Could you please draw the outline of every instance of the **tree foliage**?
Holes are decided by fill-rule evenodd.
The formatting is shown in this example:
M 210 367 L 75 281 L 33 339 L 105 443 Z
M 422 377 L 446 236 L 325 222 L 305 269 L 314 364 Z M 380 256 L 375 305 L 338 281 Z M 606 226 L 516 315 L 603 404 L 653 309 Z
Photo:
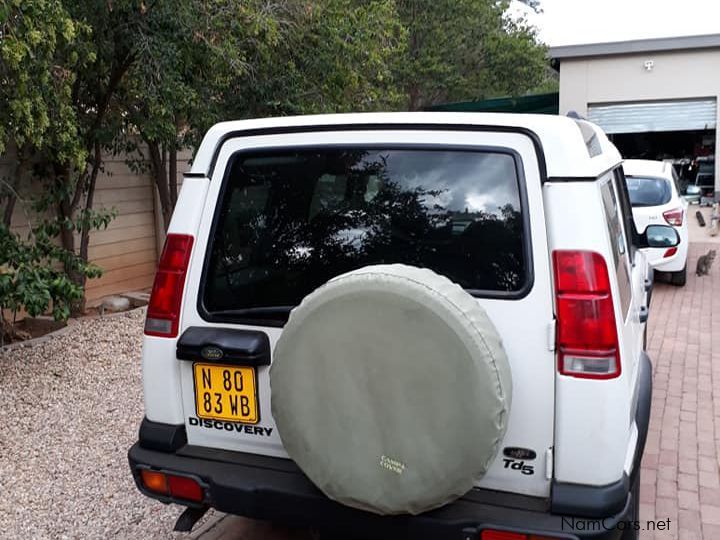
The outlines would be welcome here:
M 69 318 L 73 305 L 82 299 L 83 291 L 82 287 L 72 280 L 65 269 L 70 267 L 77 273 L 90 277 L 96 277 L 100 275 L 99 267 L 83 261 L 72 253 L 57 245 L 53 240 L 55 234 L 42 226 L 32 233 L 31 241 L 27 241 L 9 230 L 4 224 L 0 224 L 0 301 L 0 310 L 8 310 L 14 314 L 23 309 L 31 316 L 37 316 L 50 311 L 56 320 L 63 320 Z M 0 346 L 4 340 L 6 333 L 13 337 L 3 316 L 3 324 L 0 333 Z
M 309 114 L 396 109 L 401 106 L 401 96 L 394 77 L 395 61 L 405 53 L 405 31 L 400 22 L 394 0 L 322 0 L 314 2 L 300 1 L 292 5 L 286 16 L 285 35 L 272 54 L 261 56 L 257 71 L 251 77 L 238 81 L 236 96 L 231 106 L 239 117 L 275 114 Z
M 50 310 L 56 318 L 67 318 L 71 306 L 82 298 L 82 289 L 77 282 L 79 277 L 99 275 L 99 268 L 89 264 L 75 253 L 60 246 L 56 240 L 62 231 L 75 229 L 79 221 L 61 221 L 55 213 L 44 215 L 52 196 L 69 188 L 42 182 L 39 196 L 23 203 L 25 215 L 34 211 L 40 213 L 39 224 L 30 224 L 27 239 L 10 231 L 11 220 L 21 192 L 26 190 L 33 178 L 55 164 L 74 170 L 83 169 L 88 154 L 79 136 L 80 128 L 72 103 L 73 87 L 77 80 L 76 73 L 84 69 L 94 61 L 93 51 L 84 45 L 92 30 L 88 25 L 73 18 L 62 2 L 54 0 L 31 1 L 12 0 L 0 2 L 0 154 L 11 148 L 15 153 L 15 165 L 8 176 L 0 178 L 0 201 L 3 215 L 0 224 L 0 310 L 15 312 L 22 308 L 34 316 Z M 0 340 L 7 331 L 3 313 Z
M 545 49 L 537 43 L 533 27 L 505 16 L 507 0 L 211 0 L 0 0 L 0 153 L 14 150 L 16 168 L 0 181 L 0 199 L 3 214 L 0 303 L 5 306 L 50 306 L 59 317 L 77 299 L 86 279 L 99 271 L 88 263 L 90 232 L 107 226 L 115 212 L 95 209 L 95 191 L 106 153 L 131 153 L 133 166 L 151 173 L 156 183 L 166 227 L 177 198 L 177 151 L 195 147 L 208 127 L 218 120 L 273 115 L 424 108 L 440 101 L 479 99 L 491 96 L 522 94 L 546 82 Z M 38 217 L 26 239 L 9 232 L 18 196 L 32 181 L 40 187 L 24 209 Z M 17 290 L 38 292 L 35 300 Z M 37 276 L 37 287 L 28 285 L 29 276 Z M 526 1 L 535 10 L 538 0 Z
M 399 82 L 407 97 L 406 106 L 413 111 L 442 102 L 465 100 L 476 100 L 503 95 L 521 95 L 531 90 L 543 81 L 546 61 L 546 49 L 537 43 L 534 29 L 521 21 L 514 21 L 505 15 L 509 4 L 508 0 L 397 0 L 402 23 L 408 30 L 408 56 L 401 59 L 398 68 Z
M 260 116 L 393 108 L 399 104 L 399 94 L 393 80 L 392 66 L 395 58 L 402 53 L 402 29 L 392 0 L 355 1 L 351 0 L 289 0 L 281 4 L 262 0 L 254 0 L 241 3 L 221 0 L 207 5 L 188 4 L 183 12 L 182 2 L 169 7 L 173 13 L 172 21 L 155 5 L 156 14 L 149 17 L 146 31 L 137 38 L 144 56 L 129 72 L 123 89 L 128 117 L 127 142 L 141 157 L 139 162 L 148 164 L 157 185 L 166 228 L 177 197 L 175 167 L 178 148 L 195 146 L 210 125 L 222 119 Z M 141 134 L 142 146 L 133 143 L 135 133 Z

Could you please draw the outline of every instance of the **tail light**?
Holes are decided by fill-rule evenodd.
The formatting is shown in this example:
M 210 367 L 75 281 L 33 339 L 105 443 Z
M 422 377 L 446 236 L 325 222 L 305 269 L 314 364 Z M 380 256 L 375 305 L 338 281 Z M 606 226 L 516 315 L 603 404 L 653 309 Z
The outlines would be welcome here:
M 144 332 L 147 335 L 165 337 L 177 337 L 180 311 L 185 280 L 193 242 L 193 236 L 178 234 L 168 234 L 159 264 L 148 306 Z
M 203 489 L 197 481 L 191 478 L 172 475 L 168 475 L 168 484 L 170 496 L 177 499 L 192 500 L 190 501 L 201 502 L 203 499 Z
M 621 370 L 616 322 L 607 266 L 602 255 L 588 251 L 554 251 L 554 264 L 558 326 L 557 334 L 558 368 L 561 374 L 580 378 L 607 379 L 619 377 Z
M 160 494 L 165 495 L 168 493 L 167 478 L 164 473 L 143 469 L 141 472 L 141 479 L 144 486 L 150 491 Z
M 663 256 L 663 258 L 668 258 L 673 256 L 677 253 L 678 249 L 677 247 L 671 247 L 673 248 L 668 248 L 665 252 Z
M 663 213 L 663 217 L 668 224 L 674 226 L 681 226 L 683 222 L 684 212 L 682 208 L 675 208 L 667 211 Z
M 181 476 L 145 469 L 140 470 L 140 478 L 144 487 L 150 491 L 157 494 L 172 497 L 170 498 L 201 503 L 204 499 L 204 492 L 203 488 L 198 481 L 191 477 Z

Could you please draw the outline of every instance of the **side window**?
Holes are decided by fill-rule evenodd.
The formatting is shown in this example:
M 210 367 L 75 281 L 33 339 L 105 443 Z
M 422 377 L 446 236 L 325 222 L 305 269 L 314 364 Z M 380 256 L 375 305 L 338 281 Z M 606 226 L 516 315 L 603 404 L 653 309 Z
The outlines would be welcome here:
M 606 178 L 602 179 L 600 187 L 606 218 L 606 222 L 611 245 L 611 250 L 618 283 L 622 313 L 627 316 L 631 301 L 630 264 L 627 240 L 623 230 L 621 209 L 612 176 L 608 175 Z
M 613 178 L 619 203 L 620 218 L 622 222 L 626 237 L 630 262 L 634 265 L 635 253 L 639 243 L 637 237 L 638 233 L 635 226 L 630 199 L 625 177 L 622 168 L 618 168 L 613 171 Z

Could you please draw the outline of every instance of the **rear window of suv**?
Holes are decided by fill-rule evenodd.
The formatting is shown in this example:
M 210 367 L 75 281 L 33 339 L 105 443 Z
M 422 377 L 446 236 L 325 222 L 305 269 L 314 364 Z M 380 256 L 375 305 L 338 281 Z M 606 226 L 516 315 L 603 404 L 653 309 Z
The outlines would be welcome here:
M 638 176 L 628 176 L 626 181 L 632 207 L 639 207 L 658 206 L 666 204 L 670 201 L 672 194 L 671 186 L 668 180 L 661 178 Z
M 234 320 L 260 321 L 269 324 L 286 322 L 289 312 L 303 297 L 333 277 L 370 264 L 400 263 L 433 269 L 476 295 L 514 293 L 523 290 L 528 280 L 525 226 L 516 157 L 509 153 L 470 150 L 347 148 L 342 147 L 236 153 L 229 163 L 211 236 L 203 282 L 202 307 L 207 314 Z

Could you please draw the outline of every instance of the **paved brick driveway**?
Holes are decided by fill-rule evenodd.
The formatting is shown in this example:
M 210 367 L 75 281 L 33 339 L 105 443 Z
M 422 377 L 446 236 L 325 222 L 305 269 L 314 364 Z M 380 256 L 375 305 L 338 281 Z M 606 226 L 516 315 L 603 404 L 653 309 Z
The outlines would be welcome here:
M 690 272 L 686 287 L 679 288 L 659 283 L 655 286 L 648 330 L 648 352 L 654 364 L 654 383 L 651 421 L 641 476 L 641 520 L 671 519 L 670 532 L 643 533 L 642 538 L 720 539 L 720 478 L 718 468 L 718 456 L 720 452 L 720 269 L 715 264 L 709 276 L 699 278 Z M 694 270 L 698 256 L 718 244 L 691 243 L 689 268 Z

